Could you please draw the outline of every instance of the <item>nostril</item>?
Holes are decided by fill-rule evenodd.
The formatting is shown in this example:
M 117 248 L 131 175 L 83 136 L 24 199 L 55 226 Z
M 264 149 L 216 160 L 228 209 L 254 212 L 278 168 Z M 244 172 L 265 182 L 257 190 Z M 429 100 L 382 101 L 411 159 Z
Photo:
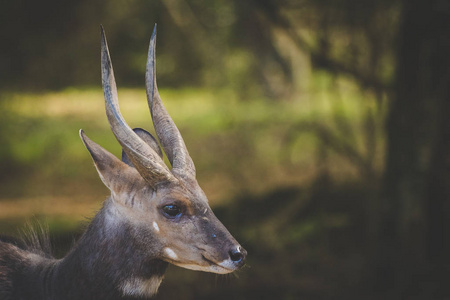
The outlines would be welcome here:
M 243 255 L 238 249 L 234 249 L 229 252 L 230 257 L 233 262 L 239 262 L 243 259 Z
M 238 247 L 234 249 L 229 251 L 229 254 L 232 261 L 236 263 L 240 263 L 244 261 L 245 260 L 246 252 L 243 248 L 239 247 Z

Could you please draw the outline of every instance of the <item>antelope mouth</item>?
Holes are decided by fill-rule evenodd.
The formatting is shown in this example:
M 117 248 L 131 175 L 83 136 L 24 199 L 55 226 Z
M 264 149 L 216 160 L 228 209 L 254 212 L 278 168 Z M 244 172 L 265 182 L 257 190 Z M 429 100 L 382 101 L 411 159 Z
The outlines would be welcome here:
M 236 270 L 237 269 L 233 268 L 226 267 L 226 262 L 216 263 L 208 259 L 202 257 L 202 261 L 207 262 L 207 265 L 203 264 L 193 263 L 183 263 L 176 261 L 171 261 L 171 263 L 175 265 L 180 267 L 197 271 L 201 271 L 219 274 L 225 274 L 230 273 Z
M 236 270 L 236 268 L 229 260 L 225 260 L 221 262 L 218 263 L 211 260 L 206 257 L 202 254 L 201 256 L 203 260 L 209 264 L 212 269 L 216 269 L 215 273 L 223 273 L 223 274 L 232 272 Z
M 165 256 L 163 260 L 174 265 L 184 268 L 199 271 L 209 272 L 219 274 L 225 274 L 230 273 L 236 270 L 236 267 L 230 259 L 219 262 L 216 262 L 208 258 L 203 254 L 195 260 L 188 260 L 183 262 L 183 260 L 179 258 L 171 248 L 165 248 L 164 252 Z
M 237 269 L 232 265 L 229 265 L 228 260 L 226 260 L 219 262 L 218 263 L 210 259 L 202 253 L 206 253 L 208 252 L 204 249 L 197 247 L 197 249 L 201 251 L 201 257 L 203 261 L 207 262 L 209 266 L 214 267 L 222 268 L 223 269 L 227 271 L 225 272 L 232 272 Z
M 202 254 L 201 256 L 203 260 L 207 262 L 211 265 L 218 265 L 218 264 L 207 258 Z

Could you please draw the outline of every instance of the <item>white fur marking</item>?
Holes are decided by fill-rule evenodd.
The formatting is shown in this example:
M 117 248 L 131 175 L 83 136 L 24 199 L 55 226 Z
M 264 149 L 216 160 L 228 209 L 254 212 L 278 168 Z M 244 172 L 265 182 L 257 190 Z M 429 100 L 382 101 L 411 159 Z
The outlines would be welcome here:
M 26 256 L 30 261 L 33 265 L 37 265 L 43 261 L 45 259 L 41 256 L 33 253 L 28 252 L 27 251 Z
M 209 272 L 219 274 L 225 274 L 233 272 L 235 268 L 236 267 L 228 268 L 224 266 L 229 264 L 223 263 L 227 261 L 224 261 L 220 263 L 222 265 L 214 265 L 204 266 L 189 264 L 183 264 L 175 263 L 175 265 L 188 269 L 199 271 Z
M 136 278 L 131 278 L 125 281 L 120 285 L 120 289 L 121 289 L 124 296 L 129 296 L 140 297 L 144 296 L 146 297 L 150 297 L 156 294 L 159 287 L 163 278 L 162 276 L 154 276 L 147 279 L 135 277 Z
M 160 231 L 159 228 L 158 224 L 154 221 L 153 222 L 153 226 L 156 232 L 159 232 Z
M 232 259 L 227 259 L 219 263 L 218 264 L 218 265 L 223 267 L 227 269 L 233 269 L 235 268 L 235 264 L 230 260 Z
M 164 248 L 164 251 L 168 257 L 174 260 L 176 260 L 178 257 L 174 251 L 170 248 Z

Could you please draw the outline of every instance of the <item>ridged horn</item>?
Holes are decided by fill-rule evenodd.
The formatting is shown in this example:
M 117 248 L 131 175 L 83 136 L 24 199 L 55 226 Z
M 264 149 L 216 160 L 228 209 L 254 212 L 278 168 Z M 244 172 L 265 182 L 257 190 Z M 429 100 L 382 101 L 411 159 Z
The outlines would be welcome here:
M 157 153 L 136 134 L 126 123 L 119 109 L 117 89 L 112 66 L 108 47 L 103 27 L 101 27 L 101 62 L 102 82 L 104 94 L 106 114 L 111 128 L 116 138 L 131 161 L 141 175 L 151 186 L 155 187 L 158 183 L 177 180 L 169 170 Z
M 163 154 L 161 149 L 156 139 L 150 133 L 145 130 L 141 128 L 134 128 L 133 131 L 147 144 L 156 152 L 161 159 L 163 159 Z M 128 165 L 134 167 L 128 156 L 125 152 L 126 151 L 122 151 L 122 161 Z
M 147 98 L 155 130 L 159 140 L 172 166 L 172 173 L 178 176 L 189 178 L 195 178 L 196 170 L 193 162 L 188 152 L 183 139 L 178 129 L 162 103 L 158 90 L 156 80 L 156 68 L 155 53 L 157 26 L 155 24 L 149 47 L 146 71 L 146 86 Z

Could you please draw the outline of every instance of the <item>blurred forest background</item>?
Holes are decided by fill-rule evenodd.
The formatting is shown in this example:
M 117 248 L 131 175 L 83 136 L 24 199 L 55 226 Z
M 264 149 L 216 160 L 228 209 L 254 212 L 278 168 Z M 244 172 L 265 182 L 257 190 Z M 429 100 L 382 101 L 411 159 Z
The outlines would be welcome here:
M 92 139 L 117 155 L 120 149 L 109 129 L 104 112 L 100 73 L 100 23 L 105 27 L 116 75 L 122 112 L 132 127 L 152 128 L 145 100 L 144 75 L 148 43 L 154 23 L 158 23 L 157 72 L 163 101 L 180 129 L 197 167 L 199 184 L 204 188 L 217 215 L 249 252 L 248 266 L 234 276 L 224 277 L 170 267 L 157 299 L 449 299 L 450 233 L 450 0 L 228 0 L 86 0 L 70 1 L 48 0 L 5 0 L 0 15 L 0 232 L 17 235 L 29 219 L 49 224 L 56 255 L 60 256 L 81 233 L 87 220 L 108 196 L 78 136 L 81 127 Z

